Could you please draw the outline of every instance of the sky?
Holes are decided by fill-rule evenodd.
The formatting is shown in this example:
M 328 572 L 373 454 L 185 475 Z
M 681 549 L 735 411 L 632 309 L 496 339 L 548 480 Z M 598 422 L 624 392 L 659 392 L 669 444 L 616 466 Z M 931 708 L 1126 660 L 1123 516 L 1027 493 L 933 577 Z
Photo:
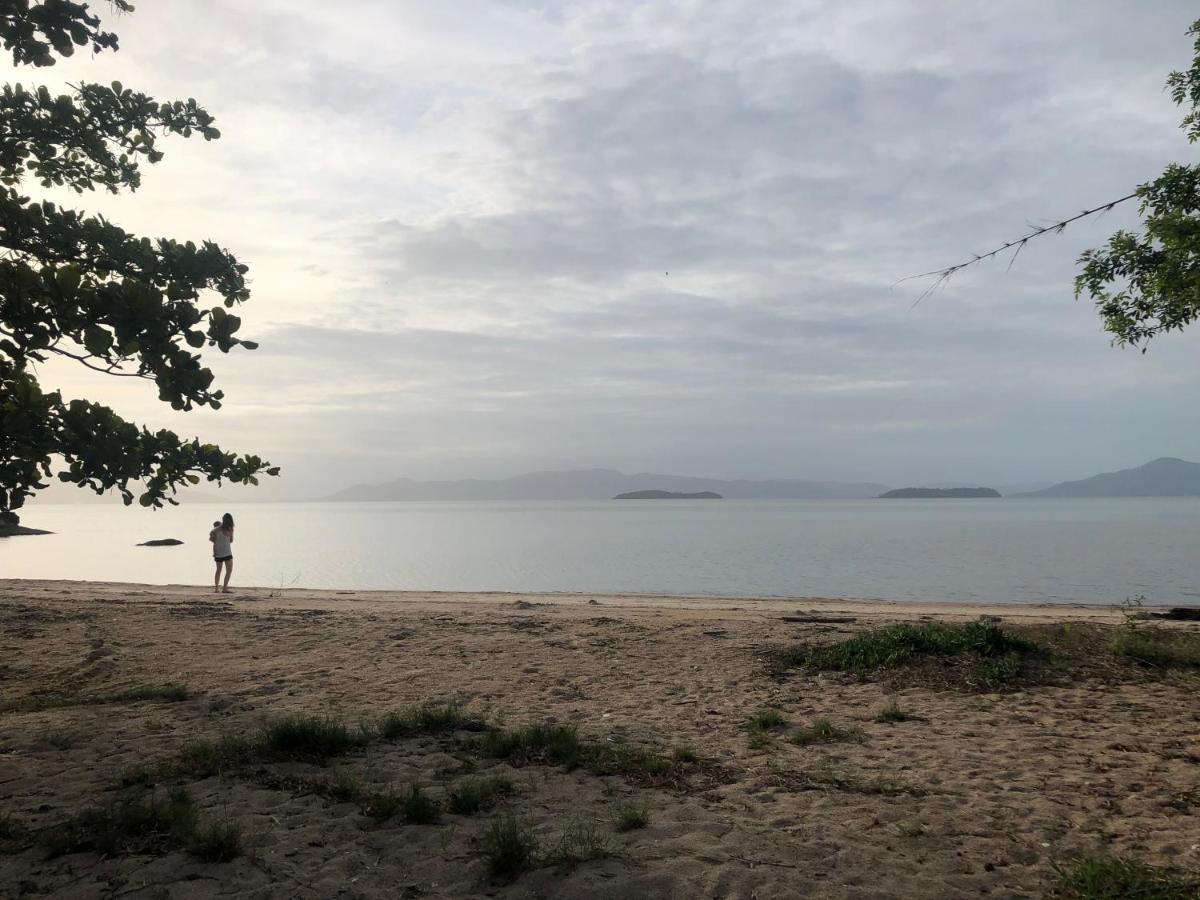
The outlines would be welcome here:
M 111 405 L 125 417 L 269 457 L 285 475 L 262 489 L 263 499 L 314 497 L 351 484 L 403 478 L 501 477 L 534 470 L 597 467 L 723 477 L 786 477 L 907 484 L 1055 482 L 1171 455 L 1200 460 L 1200 328 L 1154 340 L 1147 353 L 1113 347 L 1089 301 L 1072 296 L 1077 254 L 1137 220 L 1130 204 L 1027 246 L 1018 259 L 982 263 L 915 305 L 929 282 L 897 280 L 963 260 L 1043 224 L 1122 196 L 1172 162 L 1196 159 L 1163 86 L 1167 72 L 1190 64 L 1193 1 L 789 0 L 765 5 L 734 0 L 456 0 L 239 0 L 172 0 L 108 18 L 121 50 L 5 75 L 28 84 L 117 80 L 160 99 L 195 97 L 217 118 L 221 141 L 171 139 L 135 194 L 57 197 L 147 236 L 218 241 L 251 267 L 252 299 L 237 311 L 259 351 L 204 355 L 227 399 L 222 410 L 176 414 L 157 401 L 153 386 L 56 363 L 40 367 L 44 385 Z

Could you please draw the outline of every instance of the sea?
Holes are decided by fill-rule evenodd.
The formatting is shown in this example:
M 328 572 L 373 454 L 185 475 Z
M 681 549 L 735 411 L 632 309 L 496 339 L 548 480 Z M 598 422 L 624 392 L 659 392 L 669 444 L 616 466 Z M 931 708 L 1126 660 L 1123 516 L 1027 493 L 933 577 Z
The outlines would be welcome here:
M 1005 499 L 965 500 L 245 503 L 221 507 L 193 503 L 158 511 L 112 505 L 32 504 L 22 511 L 22 524 L 54 531 L 52 535 L 0 539 L 0 578 L 64 579 L 201 585 L 212 582 L 211 546 L 206 538 L 213 521 L 229 510 L 237 523 L 233 585 L 278 588 L 604 593 L 733 597 L 819 597 L 979 603 L 1118 603 L 1138 596 L 1153 604 L 1200 605 L 1200 498 L 1138 499 Z M 160 538 L 180 538 L 181 547 L 138 547 L 137 543 Z

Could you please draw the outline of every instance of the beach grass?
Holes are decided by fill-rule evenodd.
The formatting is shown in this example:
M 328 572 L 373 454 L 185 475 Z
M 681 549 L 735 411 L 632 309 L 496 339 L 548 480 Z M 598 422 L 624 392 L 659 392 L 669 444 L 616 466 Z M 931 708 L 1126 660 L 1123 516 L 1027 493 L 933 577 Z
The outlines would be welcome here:
M 192 698 L 193 692 L 184 685 L 176 683 L 155 684 L 137 685 L 117 691 L 95 694 L 82 694 L 62 692 L 47 692 L 0 703 L 0 712 L 38 712 L 54 709 L 82 706 L 120 704 L 150 701 L 167 702 L 179 702 Z
M 480 778 L 468 778 L 450 788 L 447 794 L 447 801 L 450 812 L 469 816 L 493 808 L 501 798 L 511 795 L 515 791 L 515 786 L 511 779 L 505 776 L 491 776 Z
M 367 742 L 367 736 L 361 732 L 355 732 L 340 721 L 327 717 L 300 715 L 289 715 L 269 722 L 264 727 L 257 748 L 261 753 L 288 758 L 307 758 L 323 761 L 361 747 Z
M 1121 857 L 1101 855 L 1088 855 L 1056 867 L 1059 878 L 1055 896 L 1067 900 L 1196 900 L 1200 895 L 1200 878 L 1190 877 L 1174 871 L 1150 866 Z
M 46 829 L 40 836 L 40 841 L 49 858 L 87 850 L 101 856 L 160 854 L 183 848 L 205 861 L 214 862 L 228 861 L 241 854 L 241 830 L 238 824 L 228 819 L 201 823 L 198 809 L 186 788 L 178 787 L 163 795 L 151 793 L 86 808 L 75 815 Z
M 841 671 L 864 677 L 881 671 L 897 669 L 929 660 L 963 658 L 973 659 L 974 664 L 965 680 L 975 688 L 992 689 L 1015 682 L 1023 675 L 1028 661 L 1045 655 L 1044 649 L 1037 644 L 989 621 L 982 620 L 964 624 L 948 624 L 928 622 L 895 624 L 872 629 L 830 644 L 803 644 L 782 649 L 772 654 L 771 669 L 778 676 L 795 667 L 816 671 Z
M 482 853 L 492 877 L 510 882 L 524 872 L 537 867 L 541 851 L 540 842 L 531 819 L 512 813 L 506 813 L 491 820 L 481 836 Z
M 820 743 L 828 743 L 861 740 L 862 732 L 855 728 L 837 725 L 828 719 L 822 718 L 814 721 L 811 725 L 797 729 L 789 738 L 790 743 L 801 746 Z
M 478 752 L 485 757 L 507 760 L 511 765 L 542 764 L 559 765 L 569 770 L 582 768 L 595 775 L 619 775 L 630 778 L 653 779 L 666 775 L 672 767 L 672 761 L 650 750 L 632 745 L 585 741 L 580 738 L 575 725 L 533 723 L 514 729 L 495 729 L 487 731 L 474 745 Z
M 883 724 L 891 724 L 919 720 L 918 716 L 902 708 L 896 699 L 892 698 L 874 717 L 875 722 Z
M 649 810 L 646 804 L 628 801 L 617 804 L 614 812 L 615 829 L 622 833 L 645 828 L 649 821 Z
M 1165 669 L 1180 668 L 1200 668 L 1200 635 L 1181 630 L 1142 626 L 1138 627 L 1122 626 L 1116 630 L 1109 646 L 1115 655 L 1152 667 Z

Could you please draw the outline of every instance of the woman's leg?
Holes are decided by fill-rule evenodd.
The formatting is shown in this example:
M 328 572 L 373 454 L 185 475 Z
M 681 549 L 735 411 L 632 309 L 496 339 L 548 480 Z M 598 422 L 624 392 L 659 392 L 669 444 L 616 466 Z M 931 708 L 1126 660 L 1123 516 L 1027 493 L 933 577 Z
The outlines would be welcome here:
M 219 591 L 219 583 L 222 566 L 222 561 L 215 561 L 214 588 L 214 592 Z
M 223 589 L 227 592 L 233 566 L 233 560 L 230 559 L 224 562 L 225 568 L 225 573 Z

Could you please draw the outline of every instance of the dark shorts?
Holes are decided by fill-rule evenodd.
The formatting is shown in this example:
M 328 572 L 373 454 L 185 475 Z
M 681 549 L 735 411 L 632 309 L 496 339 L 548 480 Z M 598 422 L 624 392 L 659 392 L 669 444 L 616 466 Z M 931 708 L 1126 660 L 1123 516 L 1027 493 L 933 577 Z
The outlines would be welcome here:
M 233 557 L 232 554 L 228 556 L 218 557 L 214 557 L 214 561 L 218 563 L 232 561 Z

